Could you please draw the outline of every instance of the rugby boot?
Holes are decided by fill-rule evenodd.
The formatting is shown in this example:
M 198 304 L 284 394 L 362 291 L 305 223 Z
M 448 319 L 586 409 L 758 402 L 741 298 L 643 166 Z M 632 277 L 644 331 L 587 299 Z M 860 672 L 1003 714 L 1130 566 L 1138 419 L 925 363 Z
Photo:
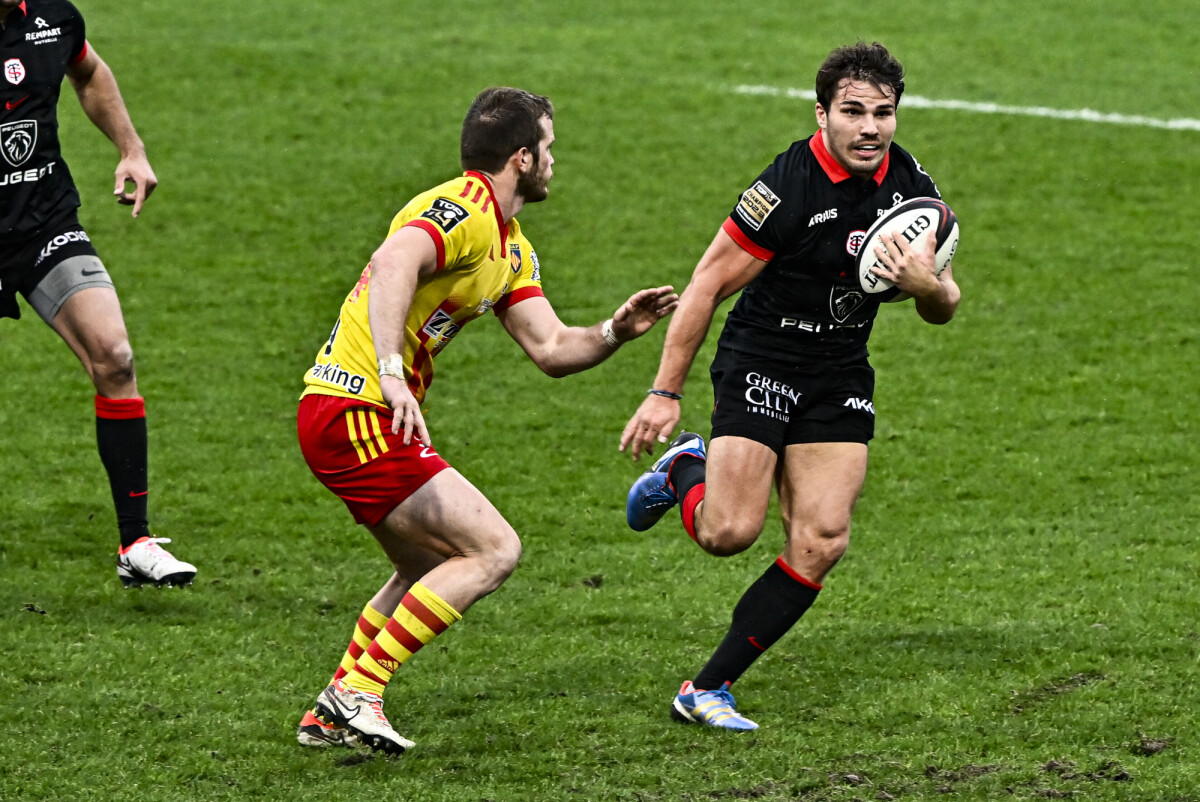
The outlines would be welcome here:
M 315 708 L 316 715 L 325 721 L 348 729 L 354 732 L 360 741 L 375 750 L 395 755 L 401 754 L 407 749 L 413 747 L 415 743 L 401 736 L 393 729 L 383 713 L 381 696 L 345 686 L 341 680 L 335 680 L 318 697 Z
M 669 481 L 670 468 L 678 457 L 688 455 L 706 460 L 705 444 L 702 436 L 684 431 L 672 441 L 667 450 L 651 468 L 635 481 L 628 494 L 626 512 L 628 525 L 635 531 L 645 531 L 651 527 L 680 501 Z
M 339 746 L 352 747 L 359 745 L 359 741 L 356 735 L 349 729 L 324 721 L 317 716 L 313 710 L 307 710 L 304 715 L 297 731 L 297 740 L 303 746 L 322 748 L 332 746 Z
M 152 584 L 159 587 L 183 586 L 191 583 L 197 571 L 195 566 L 177 559 L 158 544 L 171 542 L 170 538 L 142 537 L 129 546 L 119 549 L 117 567 L 118 576 L 126 588 L 139 587 L 145 584 Z
M 742 716 L 737 712 L 735 699 L 729 691 L 730 683 L 726 682 L 716 691 L 696 690 L 691 680 L 684 682 L 673 702 L 670 713 L 675 720 L 735 731 L 750 731 L 759 728 L 756 723 Z

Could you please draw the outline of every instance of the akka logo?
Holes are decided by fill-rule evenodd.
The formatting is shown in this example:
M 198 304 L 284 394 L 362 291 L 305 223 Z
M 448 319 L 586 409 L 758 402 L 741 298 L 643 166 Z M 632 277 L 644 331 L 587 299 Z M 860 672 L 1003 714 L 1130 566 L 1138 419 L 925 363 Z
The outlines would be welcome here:
M 875 415 L 875 408 L 870 400 L 859 398 L 848 398 L 842 406 L 852 408 L 857 410 L 869 412 L 871 415 Z
M 865 240 L 866 234 L 866 230 L 857 230 L 850 233 L 846 244 L 846 250 L 849 255 L 853 256 L 857 256 Z
M 830 298 L 830 313 L 839 323 L 844 322 L 855 311 L 862 306 L 866 298 L 865 294 L 857 290 L 832 287 Z
M 0 125 L 0 151 L 7 162 L 14 167 L 19 167 L 27 161 L 34 151 L 37 139 L 37 122 L 33 120 L 26 120 Z
M 5 61 L 3 67 L 5 79 L 11 84 L 18 85 L 23 81 L 26 76 L 26 71 L 24 66 L 20 59 L 16 58 L 10 58 Z
M 531 275 L 532 280 L 540 282 L 541 279 L 540 274 L 540 264 L 536 252 L 531 249 L 530 258 L 533 266 L 532 277 Z

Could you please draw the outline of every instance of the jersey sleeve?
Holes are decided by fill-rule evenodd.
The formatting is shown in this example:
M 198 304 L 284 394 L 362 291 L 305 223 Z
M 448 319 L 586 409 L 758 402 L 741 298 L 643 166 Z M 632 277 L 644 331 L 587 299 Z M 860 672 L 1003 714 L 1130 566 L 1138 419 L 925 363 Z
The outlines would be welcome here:
M 485 214 L 458 200 L 442 196 L 434 196 L 414 202 L 404 209 L 393 222 L 390 234 L 402 227 L 409 226 L 422 229 L 432 238 L 437 252 L 437 271 L 477 261 L 493 243 L 496 222 L 494 216 Z
M 926 197 L 943 198 L 935 182 L 915 157 L 907 151 L 893 146 L 893 154 L 899 149 L 906 161 L 910 164 L 915 188 L 920 196 Z
M 523 300 L 533 297 L 540 297 L 544 295 L 541 284 L 540 265 L 537 255 L 529 241 L 518 230 L 511 238 L 509 244 L 509 265 L 515 276 L 510 280 L 507 290 L 494 307 L 494 312 L 500 312 Z
M 68 3 L 71 12 L 70 19 L 70 55 L 69 64 L 77 64 L 85 58 L 88 52 L 89 46 L 86 39 L 86 25 L 81 12 L 72 4 Z
M 756 258 L 768 262 L 790 239 L 804 206 L 804 187 L 808 184 L 800 174 L 801 168 L 794 148 L 782 154 L 745 190 L 722 228 L 745 251 Z

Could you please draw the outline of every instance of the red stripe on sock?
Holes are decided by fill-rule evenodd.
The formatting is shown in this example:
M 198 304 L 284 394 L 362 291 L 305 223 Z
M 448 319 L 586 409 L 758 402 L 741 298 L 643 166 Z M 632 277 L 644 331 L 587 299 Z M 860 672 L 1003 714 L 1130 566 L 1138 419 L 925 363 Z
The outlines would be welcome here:
M 440 618 L 411 593 L 407 593 L 401 601 L 401 605 L 436 635 L 445 631 L 449 626 Z
M 385 629 L 400 645 L 411 653 L 415 653 L 425 644 L 401 625 L 394 618 L 388 622 Z M 378 660 L 378 656 L 373 652 L 378 645 L 377 641 L 371 645 L 370 654 Z M 380 651 L 386 654 L 380 646 Z
M 112 420 L 125 420 L 145 418 L 145 404 L 142 396 L 128 399 L 111 399 L 96 395 L 95 400 L 95 408 L 97 417 Z
M 681 515 L 684 527 L 687 532 L 692 539 L 696 541 L 696 534 L 694 526 L 694 521 L 695 511 L 700 502 L 704 499 L 705 491 L 705 483 L 700 483 L 689 490 L 684 499 L 681 506 Z
M 388 681 L 379 677 L 372 672 L 364 668 L 361 663 L 356 663 L 354 670 L 355 671 L 365 677 L 381 685 L 387 686 Z M 386 656 L 385 659 L 395 659 Z
M 780 566 L 788 576 L 800 583 L 815 590 L 820 591 L 823 586 L 805 578 L 797 572 L 785 562 L 782 556 L 776 559 L 776 564 Z

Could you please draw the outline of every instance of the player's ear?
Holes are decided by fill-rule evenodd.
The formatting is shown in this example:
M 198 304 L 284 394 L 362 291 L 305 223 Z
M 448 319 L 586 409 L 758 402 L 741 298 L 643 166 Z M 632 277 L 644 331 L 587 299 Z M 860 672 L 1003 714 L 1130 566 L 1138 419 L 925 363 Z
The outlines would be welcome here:
M 815 114 L 818 125 L 820 129 L 824 129 L 826 127 L 827 117 L 825 110 L 818 101 L 815 105 Z

